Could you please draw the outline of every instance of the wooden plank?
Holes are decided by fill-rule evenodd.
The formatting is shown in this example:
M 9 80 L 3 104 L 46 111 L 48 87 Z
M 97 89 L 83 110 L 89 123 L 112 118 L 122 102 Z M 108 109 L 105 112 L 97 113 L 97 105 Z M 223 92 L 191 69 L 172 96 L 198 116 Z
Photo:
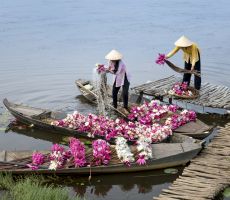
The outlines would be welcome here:
M 159 195 L 159 199 L 169 198 L 186 199 L 213 199 L 219 191 L 223 190 L 229 184 L 230 180 L 230 161 L 229 157 L 230 153 L 230 146 L 226 145 L 226 141 L 229 141 L 230 127 L 230 122 L 224 128 L 219 129 L 219 134 L 213 140 L 213 144 L 211 143 L 201 154 L 201 155 L 191 161 L 191 164 L 185 168 L 181 176 L 178 177 L 168 189 L 163 189 L 161 195 Z

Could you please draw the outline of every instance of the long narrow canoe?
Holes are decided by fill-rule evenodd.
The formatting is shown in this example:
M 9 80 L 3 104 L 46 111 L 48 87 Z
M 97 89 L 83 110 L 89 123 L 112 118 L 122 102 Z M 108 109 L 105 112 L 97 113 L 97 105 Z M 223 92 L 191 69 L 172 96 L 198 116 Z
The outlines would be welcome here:
M 69 163 L 61 169 L 57 169 L 56 171 L 50 170 L 48 168 L 49 163 L 43 164 L 38 170 L 34 171 L 27 167 L 27 164 L 31 163 L 31 156 L 34 151 L 0 151 L 0 172 L 10 172 L 14 174 L 26 174 L 30 173 L 53 174 L 64 174 L 89 175 L 90 173 L 95 174 L 121 173 L 130 172 L 146 171 L 150 170 L 159 169 L 177 166 L 185 164 L 195 157 L 202 149 L 202 143 L 195 140 L 190 137 L 177 134 L 174 134 L 170 139 L 169 143 L 152 144 L 152 153 L 153 159 L 148 160 L 146 165 L 138 165 L 132 162 L 130 168 L 121 163 L 117 157 L 115 152 L 113 151 L 113 155 L 109 165 L 105 166 L 89 166 L 78 168 Z M 131 148 L 134 154 L 135 154 L 135 148 Z M 49 153 L 49 151 L 42 151 L 42 153 Z M 91 150 L 87 150 L 87 155 Z M 112 145 L 111 148 L 115 148 Z M 88 159 L 87 162 L 91 162 Z M 89 158 L 89 156 L 86 157 Z
M 82 132 L 74 130 L 75 129 L 66 128 L 54 125 L 51 125 L 51 122 L 65 118 L 67 114 L 63 112 L 57 112 L 46 109 L 36 108 L 24 105 L 18 104 L 17 104 L 10 102 L 6 99 L 5 100 L 4 98 L 3 103 L 5 106 L 9 111 L 17 120 L 18 121 L 22 123 L 42 130 L 46 130 L 51 132 L 60 134 L 68 136 L 79 137 L 86 138 L 90 139 L 87 133 Z M 95 135 L 94 139 L 103 139 L 105 138 L 98 135 Z

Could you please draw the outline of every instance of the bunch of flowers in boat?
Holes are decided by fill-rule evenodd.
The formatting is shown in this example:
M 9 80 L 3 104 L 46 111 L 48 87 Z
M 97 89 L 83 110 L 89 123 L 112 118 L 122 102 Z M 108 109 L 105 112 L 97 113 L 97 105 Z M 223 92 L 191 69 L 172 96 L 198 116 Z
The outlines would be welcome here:
M 178 83 L 180 82 L 176 83 L 175 83 L 172 88 L 172 89 L 168 91 L 168 94 L 182 97 L 193 97 L 194 95 L 192 91 L 190 90 L 192 89 L 189 89 L 187 82 Z
M 51 149 L 51 153 L 48 155 L 43 155 L 42 153 L 36 152 L 32 155 L 32 163 L 27 165 L 29 167 L 33 170 L 36 170 L 45 163 L 46 167 L 48 164 L 48 169 L 53 170 L 72 167 L 87 167 L 104 165 L 108 165 L 112 159 L 119 160 L 118 163 L 123 163 L 128 166 L 131 166 L 131 163 L 136 163 L 140 165 L 147 164 L 147 160 L 153 157 L 152 156 L 151 140 L 142 136 L 137 142 L 136 150 L 135 154 L 131 152 L 131 150 L 127 143 L 127 140 L 122 137 L 118 137 L 116 140 L 116 145 L 112 147 L 107 141 L 100 139 L 93 141 L 91 149 L 88 149 L 86 154 L 86 148 L 84 144 L 78 139 L 74 138 L 70 138 L 69 147 L 70 148 L 66 149 L 64 147 L 57 144 L 54 144 Z M 112 155 L 112 149 L 114 149 L 116 155 Z
M 167 125 L 154 124 L 150 125 L 144 125 L 137 121 L 133 122 L 129 121 L 129 123 L 122 119 L 118 119 L 114 120 L 107 117 L 94 115 L 95 114 L 89 114 L 85 116 L 76 111 L 72 114 L 68 114 L 68 116 L 64 119 L 52 122 L 51 124 L 62 127 L 73 129 L 82 132 L 87 133 L 89 137 L 101 136 L 107 140 L 121 136 L 125 138 L 130 141 L 136 140 L 141 135 L 148 137 L 154 142 L 159 142 L 163 140 L 173 133 L 172 132 L 171 128 Z
M 179 112 L 178 108 L 180 108 L 176 105 L 161 105 L 159 100 L 153 100 L 150 102 L 144 102 L 144 104 L 140 106 L 134 106 L 131 108 L 129 116 L 128 116 L 130 120 L 132 120 L 136 119 L 140 124 L 144 125 L 148 125 L 157 126 L 157 124 L 163 124 L 164 126 L 168 126 L 173 130 L 174 130 L 184 125 L 189 122 L 194 121 L 196 121 L 196 114 L 194 111 L 190 110 L 184 110 L 180 112 Z M 164 121 L 161 120 L 164 119 Z
M 130 113 L 128 117 L 130 120 L 134 120 L 135 119 L 140 123 L 146 125 L 151 125 L 154 123 L 158 122 L 163 118 L 172 113 L 174 113 L 178 110 L 178 106 L 174 105 L 161 105 L 159 100 L 153 100 L 150 102 L 144 102 L 143 105 L 139 106 L 132 106 L 130 110 Z
M 131 112 L 129 116 L 129 120 L 137 120 L 128 122 L 122 119 L 118 119 L 114 120 L 107 117 L 94 115 L 95 114 L 89 114 L 85 116 L 76 111 L 72 114 L 68 114 L 66 118 L 61 120 L 54 121 L 50 124 L 71 129 L 88 134 L 87 136 L 90 137 L 100 136 L 108 141 L 114 138 L 119 137 L 123 137 L 129 141 L 135 141 L 142 136 L 147 137 L 153 142 L 160 142 L 165 139 L 172 134 L 172 130 L 181 126 L 191 121 L 196 121 L 196 116 L 195 112 L 191 111 L 187 111 L 177 112 L 178 107 L 175 105 L 160 105 L 159 101 L 154 100 L 150 102 L 146 102 L 140 106 L 135 106 L 131 108 Z
M 174 130 L 180 127 L 181 126 L 185 125 L 187 123 L 192 121 L 196 121 L 196 113 L 194 111 L 188 110 L 183 110 L 180 114 L 176 114 L 176 113 L 166 119 L 165 124 L 166 125 L 170 126 L 171 129 Z

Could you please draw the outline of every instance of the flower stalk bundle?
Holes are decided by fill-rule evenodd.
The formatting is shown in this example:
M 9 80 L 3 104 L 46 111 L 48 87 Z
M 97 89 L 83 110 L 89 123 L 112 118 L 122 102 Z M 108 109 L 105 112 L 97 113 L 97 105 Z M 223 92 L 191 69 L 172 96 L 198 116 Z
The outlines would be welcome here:
M 94 141 L 93 141 L 92 145 L 93 149 L 93 153 L 94 163 L 97 165 L 108 165 L 111 158 L 111 155 L 110 146 L 105 140 L 99 139 Z
M 69 144 L 71 155 L 73 156 L 74 160 L 75 167 L 81 167 L 85 166 L 86 163 L 85 148 L 84 144 L 79 140 L 75 138 L 71 137 L 70 140 Z
M 32 162 L 31 164 L 27 164 L 27 166 L 31 168 L 32 170 L 36 170 L 40 167 L 39 166 L 43 164 L 45 160 L 45 157 L 42 153 L 38 152 L 34 152 L 32 155 Z

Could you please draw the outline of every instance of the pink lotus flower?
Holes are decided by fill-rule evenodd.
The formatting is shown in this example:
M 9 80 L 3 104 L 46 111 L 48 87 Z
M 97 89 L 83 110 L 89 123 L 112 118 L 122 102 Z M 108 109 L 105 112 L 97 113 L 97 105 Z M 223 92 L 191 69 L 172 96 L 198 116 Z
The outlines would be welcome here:
M 139 154 L 138 159 L 136 162 L 140 165 L 145 165 L 146 164 L 145 155 L 140 155 Z

